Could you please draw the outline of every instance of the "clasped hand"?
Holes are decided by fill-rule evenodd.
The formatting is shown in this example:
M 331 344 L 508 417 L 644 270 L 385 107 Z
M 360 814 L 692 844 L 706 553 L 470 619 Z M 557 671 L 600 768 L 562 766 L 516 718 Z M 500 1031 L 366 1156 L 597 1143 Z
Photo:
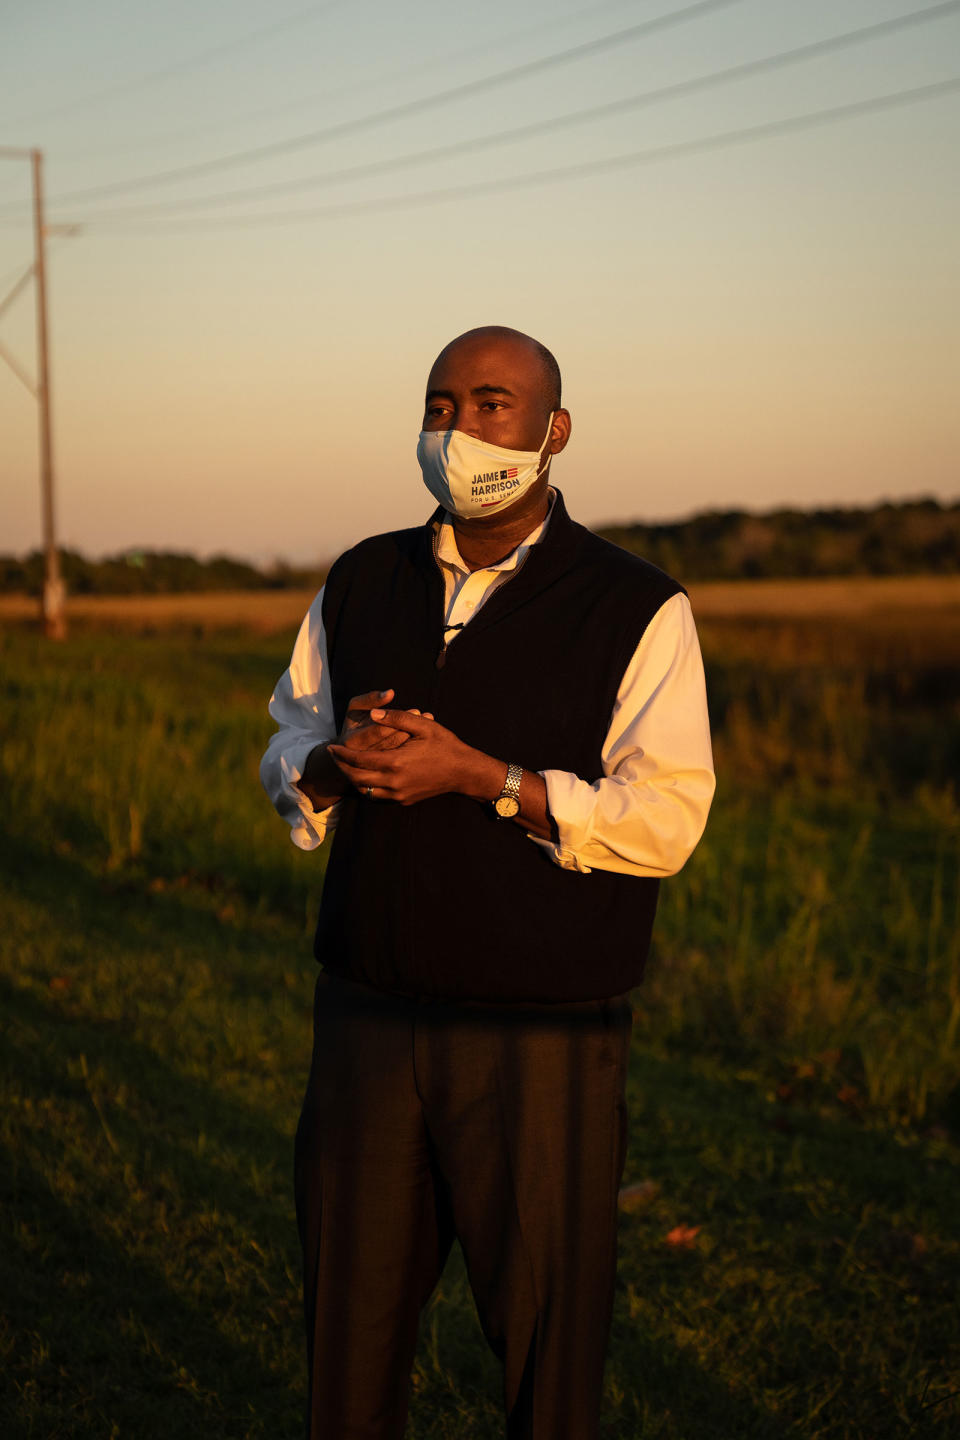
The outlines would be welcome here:
M 351 703 L 339 742 L 327 744 L 327 753 L 350 784 L 369 798 L 395 801 L 404 806 L 451 791 L 468 792 L 472 756 L 478 755 L 449 730 L 438 724 L 429 712 L 384 708 L 395 692 L 388 690 L 357 697 Z

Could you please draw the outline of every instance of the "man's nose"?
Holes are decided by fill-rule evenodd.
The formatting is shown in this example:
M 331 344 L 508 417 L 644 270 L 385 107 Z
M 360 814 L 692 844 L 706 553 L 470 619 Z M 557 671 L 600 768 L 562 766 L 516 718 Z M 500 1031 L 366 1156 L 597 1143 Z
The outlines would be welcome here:
M 480 438 L 479 417 L 475 406 L 455 406 L 451 422 L 451 428 L 466 434 L 474 438 Z

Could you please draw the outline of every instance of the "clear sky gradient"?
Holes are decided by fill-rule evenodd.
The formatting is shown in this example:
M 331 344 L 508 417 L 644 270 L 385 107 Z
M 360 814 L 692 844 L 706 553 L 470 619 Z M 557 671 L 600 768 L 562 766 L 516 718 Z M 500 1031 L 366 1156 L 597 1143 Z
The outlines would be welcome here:
M 870 503 L 881 497 L 960 494 L 960 187 L 957 169 L 960 87 L 905 101 L 905 92 L 960 79 L 960 7 L 840 45 L 837 36 L 930 9 L 910 0 L 719 0 L 694 7 L 688 0 L 489 0 L 478 3 L 260 0 L 37 1 L 0 7 L 0 145 L 44 147 L 51 224 L 79 224 L 80 234 L 50 237 L 52 372 L 60 540 L 94 555 L 133 545 L 318 561 L 371 531 L 419 522 L 431 509 L 414 457 L 427 369 L 440 346 L 467 327 L 493 321 L 532 332 L 558 355 L 575 430 L 554 471 L 575 515 L 587 522 L 678 517 L 703 508 Z M 0 360 L 0 550 L 22 552 L 40 543 L 35 402 Z M 0 301 L 31 259 L 28 164 L 0 160 Z M 33 298 L 27 291 L 0 318 L 0 343 L 33 369 Z M 772 62 L 725 81 L 717 72 L 763 59 Z M 805 59 L 771 60 L 828 41 Z M 855 106 L 841 118 L 792 121 Z

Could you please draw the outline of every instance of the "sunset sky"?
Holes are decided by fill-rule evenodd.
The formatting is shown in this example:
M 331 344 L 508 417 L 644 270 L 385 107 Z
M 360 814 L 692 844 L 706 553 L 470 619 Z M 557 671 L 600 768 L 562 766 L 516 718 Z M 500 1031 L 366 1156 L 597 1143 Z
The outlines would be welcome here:
M 44 148 L 50 225 L 81 228 L 49 239 L 52 375 L 60 540 L 93 556 L 134 545 L 308 561 L 326 559 L 365 533 L 423 520 L 431 508 L 414 458 L 426 372 L 440 346 L 470 325 L 502 322 L 533 333 L 557 354 L 575 429 L 553 476 L 584 522 L 677 517 L 705 508 L 868 503 L 883 497 L 960 495 L 960 183 L 960 6 L 893 0 L 625 0 L 466 4 L 348 0 L 308 6 L 295 0 L 37 1 L 0 7 L 0 145 Z M 0 551 L 21 553 L 40 543 L 35 401 L 0 360 Z M 0 301 L 32 259 L 27 162 L 0 160 Z M 28 290 L 0 318 L 0 343 L 33 370 L 33 296 Z M 843 41 L 838 37 L 905 17 L 911 22 Z M 768 61 L 727 79 L 720 71 Z

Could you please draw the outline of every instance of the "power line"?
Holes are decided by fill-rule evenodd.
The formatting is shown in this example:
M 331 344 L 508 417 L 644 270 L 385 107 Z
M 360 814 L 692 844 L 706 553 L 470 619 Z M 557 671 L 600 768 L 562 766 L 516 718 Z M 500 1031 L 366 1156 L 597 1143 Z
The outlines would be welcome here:
M 738 144 L 795 133 L 938 98 L 960 91 L 960 75 L 937 82 L 892 92 L 854 102 L 644 150 L 460 186 L 328 206 L 316 209 L 263 215 L 160 222 L 155 224 L 100 222 L 92 216 L 88 228 L 107 229 L 119 227 L 119 234 L 152 234 L 263 227 L 273 224 L 315 220 L 333 220 L 362 214 L 411 209 L 578 178 L 587 178 L 645 165 L 726 148 Z
M 184 58 L 131 80 L 123 82 L 98 92 L 69 101 L 50 109 L 28 115 L 24 120 L 28 123 L 67 113 L 131 93 L 138 93 L 146 87 L 166 80 L 191 69 L 197 69 L 289 29 L 314 22 L 333 9 L 341 8 L 346 0 L 328 0 L 327 4 L 312 5 L 293 14 L 260 27 L 244 35 Z
M 18 280 L 24 273 L 22 265 L 19 265 L 0 276 L 0 290 L 3 290 L 6 285 L 12 281 Z M 6 298 L 0 305 L 0 309 L 5 308 L 7 301 Z M 32 273 L 32 266 L 29 272 Z
M 4 313 L 32 280 L 35 272 L 35 264 L 31 263 L 26 269 L 21 271 L 16 282 L 9 292 L 0 301 L 0 317 Z
M 45 223 L 44 227 L 46 242 L 46 252 L 47 258 L 62 244 L 64 239 L 69 238 L 81 232 L 81 226 L 64 226 Z M 17 280 L 25 274 L 21 265 L 0 275 L 0 290 L 12 280 Z M 5 309 L 10 299 L 9 293 L 0 304 L 0 312 Z M 27 273 L 32 274 L 32 264 Z
M 540 23 L 508 34 L 485 44 L 474 42 L 465 47 L 421 60 L 398 71 L 388 71 L 337 90 L 324 90 L 320 97 L 315 90 L 307 97 L 240 113 L 211 125 L 198 126 L 150 135 L 118 146 L 72 151 L 57 150 L 59 159 L 95 158 L 126 153 L 146 148 L 153 149 L 188 139 L 195 145 L 198 138 L 241 125 L 297 110 L 316 109 L 319 99 L 325 103 L 379 89 L 397 79 L 416 75 L 424 70 L 457 63 L 466 59 L 473 60 L 491 52 L 502 54 L 505 49 L 531 36 L 542 36 L 544 26 Z M 622 8 L 636 0 L 595 0 L 590 4 L 551 19 L 551 29 L 569 25 L 600 11 Z
M 289 153 L 405 117 L 435 109 L 470 95 L 491 89 L 624 44 L 639 37 L 695 19 L 703 15 L 742 2 L 738 0 L 698 0 L 694 4 L 561 51 L 529 61 L 492 75 L 311 132 L 214 159 L 131 179 L 64 193 L 55 197 L 51 203 L 80 202 L 165 184 Z M 0 207 L 0 213 L 9 213 L 9 207 Z
M 100 213 L 99 220 L 132 219 L 214 207 L 271 195 L 295 193 L 302 190 L 372 176 L 519 141 L 701 91 L 720 85 L 815 58 L 960 11 L 960 0 L 944 0 L 925 9 L 875 23 L 770 55 L 600 105 L 501 131 L 386 159 L 363 163 L 293 180 L 156 204 L 126 207 L 114 212 Z

